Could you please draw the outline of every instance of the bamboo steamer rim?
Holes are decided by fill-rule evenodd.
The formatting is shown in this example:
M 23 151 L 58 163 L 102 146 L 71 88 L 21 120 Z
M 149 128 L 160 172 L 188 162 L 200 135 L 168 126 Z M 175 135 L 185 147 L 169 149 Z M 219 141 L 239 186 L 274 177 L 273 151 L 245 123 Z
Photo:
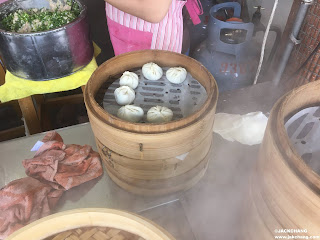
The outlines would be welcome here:
M 102 208 L 85 208 L 81 209 L 78 209 L 66 211 L 50 215 L 33 222 L 15 232 L 8 237 L 7 240 L 23 240 L 27 239 L 40 240 L 68 230 L 85 227 L 95 226 L 98 227 L 110 227 L 129 232 L 137 235 L 147 240 L 176 240 L 165 230 L 156 224 L 145 218 L 129 212 L 119 210 Z
M 309 167 L 301 157 L 290 140 L 285 127 L 285 121 L 301 110 L 310 107 L 315 106 L 320 104 L 320 81 L 316 81 L 294 89 L 279 99 L 272 109 L 268 122 L 270 131 L 269 133 L 275 142 L 274 146 L 277 148 L 277 152 L 281 154 L 282 158 L 301 180 L 306 184 L 314 191 L 318 194 L 320 193 L 320 176 Z
M 212 74 L 198 61 L 188 56 L 173 52 L 161 50 L 142 50 L 140 51 L 134 51 L 116 56 L 108 60 L 98 67 L 92 75 L 86 85 L 84 97 L 87 108 L 101 121 L 118 129 L 139 133 L 161 133 L 176 130 L 182 128 L 195 122 L 200 118 L 207 114 L 209 110 L 215 107 L 218 99 L 218 86 Z M 166 123 L 155 124 L 153 123 L 132 123 L 121 119 L 107 112 L 96 102 L 95 97 L 96 94 L 101 87 L 103 83 L 107 82 L 110 79 L 99 80 L 99 74 L 102 74 L 105 69 L 109 69 L 120 63 L 125 61 L 128 58 L 140 59 L 142 56 L 148 58 L 148 60 L 144 60 L 142 64 L 133 64 L 131 61 L 130 66 L 122 68 L 122 72 L 127 71 L 134 68 L 141 68 L 144 63 L 153 62 L 157 63 L 166 59 L 170 65 L 170 59 L 177 58 L 182 60 L 173 66 L 185 67 L 188 72 L 204 87 L 207 93 L 207 99 L 200 109 L 187 117 Z M 195 78 L 193 74 L 197 74 L 201 71 L 209 81 L 208 85 L 201 79 Z M 187 62 L 198 67 L 199 68 L 195 70 L 187 68 L 185 62 Z M 120 74 L 121 72 L 117 72 L 112 75 L 108 75 L 108 77 Z M 162 67 L 166 67 L 162 64 L 159 64 Z

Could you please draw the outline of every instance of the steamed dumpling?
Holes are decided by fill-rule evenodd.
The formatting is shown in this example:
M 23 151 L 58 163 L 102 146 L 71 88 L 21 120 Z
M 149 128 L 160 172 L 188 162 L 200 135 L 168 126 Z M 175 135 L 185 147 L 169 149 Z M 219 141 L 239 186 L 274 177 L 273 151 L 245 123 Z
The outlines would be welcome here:
M 114 93 L 116 102 L 120 105 L 126 105 L 130 104 L 134 101 L 135 97 L 135 93 L 133 89 L 127 86 L 122 86 L 114 90 Z
M 158 80 L 162 77 L 163 73 L 163 69 L 156 64 L 151 62 L 143 65 L 142 70 L 143 75 L 146 79 L 151 80 Z
M 181 67 L 173 67 L 169 69 L 168 69 L 166 73 L 166 77 L 171 83 L 178 84 L 182 83 L 186 78 L 187 76 L 187 72 L 185 68 Z
M 133 89 L 137 88 L 139 81 L 138 75 L 135 73 L 127 71 L 125 71 L 122 75 L 120 79 L 120 86 L 128 86 L 132 88 Z
M 119 118 L 130 122 L 135 122 L 135 123 L 140 121 L 143 117 L 144 116 L 144 112 L 142 108 L 134 105 L 125 105 L 118 110 L 117 115 Z
M 151 123 L 159 123 L 168 122 L 172 120 L 173 114 L 172 110 L 166 107 L 160 106 L 157 106 L 150 108 L 147 113 L 147 121 Z

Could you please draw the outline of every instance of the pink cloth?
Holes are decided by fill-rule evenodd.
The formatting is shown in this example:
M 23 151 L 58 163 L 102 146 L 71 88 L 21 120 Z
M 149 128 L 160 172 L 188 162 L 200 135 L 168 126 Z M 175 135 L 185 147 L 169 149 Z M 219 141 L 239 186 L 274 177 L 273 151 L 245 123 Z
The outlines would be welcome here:
M 152 37 L 152 33 L 148 32 L 141 31 L 129 28 L 115 22 L 109 18 L 108 19 L 108 26 L 110 37 L 111 40 L 114 47 L 114 51 L 115 55 L 117 55 L 128 52 L 140 50 L 149 49 L 151 48 Z M 126 39 L 126 41 L 123 40 Z
M 52 209 L 54 208 L 64 191 L 98 177 L 102 175 L 103 171 L 100 161 L 99 154 L 93 151 L 91 147 L 87 145 L 82 146 L 73 144 L 69 145 L 65 145 L 60 135 L 55 132 L 48 132 L 42 140 L 44 143 L 36 153 L 35 158 L 24 160 L 23 163 L 28 177 L 13 181 L 0 190 L 0 240 L 5 238 L 13 232 L 37 219 L 41 218 L 50 214 Z
M 6 2 L 8 0 L 0 0 L 0 4 Z
M 49 185 L 30 177 L 23 178 L 13 181 L 0 190 L 0 239 L 4 239 L 13 232 L 30 223 L 38 219 L 49 215 L 62 195 L 63 191 L 54 189 Z
M 122 11 L 107 3 L 106 4 L 106 12 L 110 36 L 115 54 L 116 55 L 127 52 L 145 49 L 155 49 L 166 50 L 180 53 L 182 48 L 183 28 L 183 22 L 182 9 L 186 2 L 184 1 L 172 0 L 172 3 L 167 14 L 160 23 L 151 23 Z
M 54 132 L 49 132 L 44 139 L 45 143 L 40 147 L 33 159 L 27 159 L 23 161 L 23 166 L 25 167 L 27 175 L 49 184 L 56 189 L 60 189 L 67 190 L 98 177 L 102 175 L 103 171 L 100 160 L 100 157 L 98 153 L 93 151 L 91 147 L 87 145 L 82 146 L 73 144 L 69 145 L 64 144 L 60 135 Z

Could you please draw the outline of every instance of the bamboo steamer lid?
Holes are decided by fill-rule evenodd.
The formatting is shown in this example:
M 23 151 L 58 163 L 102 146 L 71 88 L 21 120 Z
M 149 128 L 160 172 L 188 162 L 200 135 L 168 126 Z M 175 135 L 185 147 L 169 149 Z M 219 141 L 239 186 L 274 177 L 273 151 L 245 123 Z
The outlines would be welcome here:
M 274 232 L 283 229 L 295 229 L 302 230 L 305 232 L 292 233 L 289 235 L 300 236 L 318 236 L 320 229 L 320 176 L 307 165 L 295 149 L 289 138 L 284 125 L 286 120 L 302 109 L 320 104 L 320 82 L 314 82 L 300 87 L 293 90 L 284 96 L 274 105 L 269 119 L 263 142 L 261 146 L 258 162 L 252 176 L 250 184 L 250 189 L 244 214 L 245 220 L 242 229 L 242 235 L 241 239 L 263 239 L 270 240 L 281 233 Z
M 149 220 L 137 215 L 123 211 L 111 209 L 103 209 L 96 208 L 92 209 L 78 209 L 54 214 L 36 221 L 24 227 L 10 235 L 6 240 L 23 240 L 27 239 L 32 240 L 40 240 L 44 239 L 48 240 L 56 239 L 54 240 L 77 239 L 85 240 L 94 239 L 110 239 L 133 240 L 175 240 L 172 236 L 162 228 Z

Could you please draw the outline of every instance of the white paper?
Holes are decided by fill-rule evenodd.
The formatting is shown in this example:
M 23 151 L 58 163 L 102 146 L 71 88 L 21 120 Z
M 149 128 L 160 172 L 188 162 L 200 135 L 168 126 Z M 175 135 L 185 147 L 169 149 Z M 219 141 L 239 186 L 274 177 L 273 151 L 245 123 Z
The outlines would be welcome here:
M 44 144 L 42 141 L 37 141 L 33 147 L 30 151 L 38 151 L 40 147 Z
M 189 153 L 189 152 L 182 154 L 176 157 L 178 159 L 182 161 L 186 158 Z
M 215 120 L 213 130 L 215 132 L 222 136 L 225 139 L 229 141 L 236 141 L 248 145 L 254 145 L 259 144 L 262 142 L 268 119 L 262 112 L 253 112 L 243 115 L 236 114 L 218 113 L 215 116 Z

